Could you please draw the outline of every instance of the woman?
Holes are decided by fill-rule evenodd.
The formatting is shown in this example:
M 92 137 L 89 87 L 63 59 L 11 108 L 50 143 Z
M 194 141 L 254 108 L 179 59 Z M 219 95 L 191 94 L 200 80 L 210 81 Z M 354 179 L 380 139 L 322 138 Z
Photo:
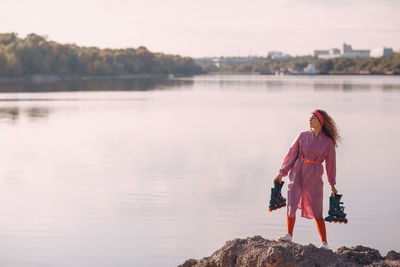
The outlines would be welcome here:
M 288 194 L 287 221 L 288 234 L 280 237 L 279 240 L 291 241 L 295 222 L 295 216 L 297 208 L 301 208 L 301 216 L 310 219 L 314 218 L 322 241 L 320 248 L 329 249 L 327 242 L 325 224 L 323 217 L 323 185 L 322 176 L 324 172 L 322 162 L 325 161 L 328 180 L 333 194 L 337 193 L 335 177 L 336 175 L 336 161 L 335 148 L 340 139 L 336 125 L 333 119 L 323 110 L 316 110 L 312 112 L 309 120 L 310 130 L 300 133 L 292 145 L 282 164 L 281 168 L 278 175 L 273 181 L 282 183 L 282 178 L 289 173 Z

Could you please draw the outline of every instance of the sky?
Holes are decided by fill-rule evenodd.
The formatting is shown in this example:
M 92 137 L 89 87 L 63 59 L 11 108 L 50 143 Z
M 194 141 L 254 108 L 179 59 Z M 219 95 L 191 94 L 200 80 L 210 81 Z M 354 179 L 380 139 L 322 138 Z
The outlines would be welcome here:
M 48 36 L 48 39 L 61 43 L 73 43 L 80 46 L 96 46 L 102 48 L 123 48 L 145 46 L 151 51 L 195 57 L 236 56 L 266 56 L 269 51 L 280 51 L 294 56 L 311 54 L 316 49 L 342 48 L 344 42 L 352 45 L 354 49 L 370 49 L 384 46 L 392 48 L 396 51 L 400 50 L 400 0 L 196 0 L 33 0 L 0 0 L 0 33 L 15 32 L 22 38 L 31 33 Z

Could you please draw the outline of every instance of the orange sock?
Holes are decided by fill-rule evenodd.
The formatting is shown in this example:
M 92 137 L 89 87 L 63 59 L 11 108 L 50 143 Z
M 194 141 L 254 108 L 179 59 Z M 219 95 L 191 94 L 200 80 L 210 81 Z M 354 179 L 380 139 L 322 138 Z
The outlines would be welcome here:
M 292 218 L 289 217 L 289 215 L 287 215 L 287 226 L 288 232 L 293 238 L 293 231 L 296 217 L 295 216 Z
M 327 243 L 326 233 L 326 229 L 324 219 L 322 218 L 315 218 L 316 223 L 317 225 L 318 231 L 322 241 Z

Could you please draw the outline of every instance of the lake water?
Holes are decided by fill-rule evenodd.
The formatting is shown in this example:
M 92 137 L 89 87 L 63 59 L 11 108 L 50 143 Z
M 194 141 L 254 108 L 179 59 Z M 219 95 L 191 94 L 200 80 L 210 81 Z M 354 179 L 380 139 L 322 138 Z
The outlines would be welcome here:
M 267 203 L 272 182 L 291 143 L 300 131 L 307 130 L 309 113 L 316 108 L 326 109 L 338 124 L 343 141 L 337 149 L 337 187 L 343 198 L 349 224 L 327 224 L 328 243 L 334 250 L 341 246 L 365 245 L 378 249 L 384 256 L 391 249 L 400 250 L 399 213 L 400 89 L 400 77 L 368 76 L 292 76 L 286 77 L 264 76 L 198 76 L 193 78 L 158 80 L 91 81 L 62 83 L 0 83 L 0 176 L 0 266 L 175 266 L 190 258 L 203 258 L 224 245 L 227 240 L 257 235 L 271 240 L 286 232 L 285 208 L 269 213 Z M 314 221 L 301 218 L 298 212 L 293 242 L 319 245 L 320 241 Z M 324 214 L 327 215 L 329 187 L 324 174 L 325 188 Z

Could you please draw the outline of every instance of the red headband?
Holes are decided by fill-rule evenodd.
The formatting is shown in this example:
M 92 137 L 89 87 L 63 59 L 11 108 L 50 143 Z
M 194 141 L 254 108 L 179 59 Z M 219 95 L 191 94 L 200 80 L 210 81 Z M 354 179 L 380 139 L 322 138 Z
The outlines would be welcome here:
M 324 124 L 324 119 L 322 115 L 316 110 L 315 110 L 311 113 L 314 114 L 316 116 L 321 124 L 322 127 Z

